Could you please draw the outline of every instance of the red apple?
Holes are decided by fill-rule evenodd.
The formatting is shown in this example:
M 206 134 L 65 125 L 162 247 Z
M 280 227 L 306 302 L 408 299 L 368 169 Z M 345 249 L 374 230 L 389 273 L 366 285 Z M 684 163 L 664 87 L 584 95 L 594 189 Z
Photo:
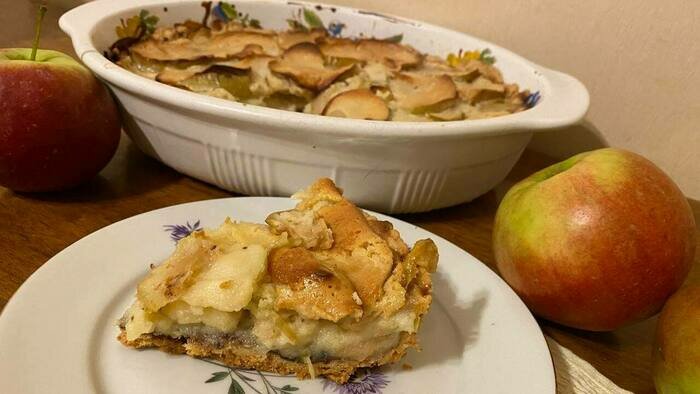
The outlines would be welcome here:
M 657 323 L 653 354 L 653 376 L 657 392 L 661 394 L 694 393 L 700 393 L 700 285 L 696 283 L 685 286 L 672 296 L 664 306 Z
M 90 71 L 69 56 L 59 52 L 38 49 L 35 60 L 31 60 L 31 49 L 0 49 L 0 185 L 19 191 L 48 191 L 69 188 L 94 177 L 108 162 L 115 152 L 120 136 L 120 121 L 116 106 L 108 90 L 94 77 Z
M 512 187 L 501 202 L 495 219 L 493 245 L 498 269 L 503 277 L 536 315 L 568 326 L 595 331 L 613 330 L 628 323 L 644 319 L 658 312 L 668 297 L 678 289 L 689 271 L 695 248 L 695 223 L 689 204 L 675 183 L 651 162 L 636 154 L 618 149 L 602 149 L 580 154 L 535 173 Z

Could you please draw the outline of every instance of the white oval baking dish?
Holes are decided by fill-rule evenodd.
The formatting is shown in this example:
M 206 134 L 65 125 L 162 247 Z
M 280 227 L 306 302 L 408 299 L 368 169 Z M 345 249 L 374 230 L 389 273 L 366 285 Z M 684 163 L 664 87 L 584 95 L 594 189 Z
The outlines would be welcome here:
M 203 13 L 199 0 L 100 0 L 77 7 L 61 17 L 59 25 L 71 37 L 75 50 L 86 66 L 109 85 L 121 104 L 126 132 L 142 150 L 181 172 L 232 191 L 252 195 L 289 195 L 320 177 L 330 177 L 346 190 L 349 198 L 364 207 L 389 213 L 418 212 L 454 205 L 471 200 L 488 191 L 504 179 L 521 154 L 534 132 L 573 124 L 583 117 L 589 105 L 588 92 L 580 82 L 571 76 L 539 66 L 503 48 L 467 35 L 424 23 L 350 8 L 295 2 L 247 0 L 233 0 L 239 11 L 259 19 L 266 28 L 287 29 L 286 19 L 303 7 L 314 10 L 325 23 L 338 22 L 345 24 L 344 36 L 364 36 L 387 37 L 403 33 L 403 41 L 422 52 L 441 55 L 462 50 L 490 48 L 506 81 L 519 83 L 521 88 L 540 93 L 541 100 L 531 109 L 515 114 L 491 119 L 444 122 L 381 122 L 317 116 L 237 103 L 186 91 L 137 76 L 110 62 L 101 54 L 116 38 L 114 28 L 121 18 L 127 18 L 145 9 L 158 16 L 161 24 L 171 24 L 188 18 L 199 19 Z

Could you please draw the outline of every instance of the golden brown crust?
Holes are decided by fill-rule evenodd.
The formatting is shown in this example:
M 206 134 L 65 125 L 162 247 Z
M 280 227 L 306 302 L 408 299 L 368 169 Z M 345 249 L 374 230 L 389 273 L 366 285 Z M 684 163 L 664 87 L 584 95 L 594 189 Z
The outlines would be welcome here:
M 308 31 L 295 31 L 297 30 L 278 32 L 278 42 L 281 48 L 287 49 L 297 44 L 305 42 L 312 43 L 316 43 L 320 39 L 327 36 L 327 33 L 325 29 L 318 28 Z
M 445 75 L 426 75 L 415 73 L 400 73 L 391 81 L 389 85 L 394 96 L 398 107 L 413 110 L 417 110 L 436 105 L 458 97 L 455 82 L 449 77 Z
M 163 61 L 192 60 L 207 58 L 224 59 L 244 54 L 250 45 L 256 45 L 265 55 L 277 56 L 280 50 L 277 44 L 275 35 L 260 31 L 235 31 L 212 35 L 207 30 L 203 29 L 191 38 L 183 37 L 172 40 L 159 40 L 152 38 L 133 45 L 130 51 L 148 59 Z
M 290 245 L 298 246 L 302 246 L 307 249 L 329 249 L 333 243 L 333 236 L 331 231 L 323 220 L 315 215 L 310 211 L 287 210 L 273 213 L 268 216 L 265 221 L 275 233 L 279 234 L 283 232 L 287 232 Z
M 472 51 L 449 54 L 446 58 L 423 54 L 410 46 L 386 39 L 330 37 L 324 28 L 279 31 L 264 29 L 253 22 L 233 20 L 226 23 L 216 20 L 208 25 L 191 21 L 156 28 L 151 34 L 141 34 L 124 25 L 117 27 L 119 38 L 108 51 L 110 58 L 123 67 L 141 76 L 198 93 L 243 103 L 327 116 L 384 121 L 449 121 L 495 117 L 525 110 L 528 91 L 520 91 L 517 85 L 504 83 L 501 73 L 493 65 L 488 52 Z M 240 83 L 231 82 L 231 74 L 247 80 Z
M 422 58 L 420 54 L 411 47 L 383 40 L 371 39 L 361 39 L 355 40 L 344 38 L 327 38 L 321 45 L 321 50 L 327 57 L 348 58 L 364 61 L 381 62 L 393 70 L 398 70 L 405 66 L 409 66 L 418 64 Z
M 265 242 L 272 242 L 267 256 L 265 282 L 267 286 L 272 285 L 275 293 L 265 307 L 276 312 L 291 311 L 303 319 L 331 321 L 348 330 L 353 326 L 361 328 L 368 318 L 389 319 L 403 309 L 410 320 L 401 319 L 400 328 L 369 333 L 369 338 L 344 349 L 331 351 L 338 359 L 314 363 L 311 372 L 306 362 L 282 358 L 274 349 L 284 349 L 275 344 L 268 345 L 263 331 L 255 331 L 257 323 L 279 325 L 276 315 L 255 315 L 251 323 L 255 337 L 245 344 L 236 341 L 234 336 L 194 334 L 190 337 L 175 338 L 159 334 L 140 334 L 148 331 L 131 332 L 130 342 L 123 331 L 118 339 L 125 345 L 138 348 L 157 347 L 164 351 L 220 360 L 231 366 L 257 369 L 285 374 L 295 374 L 301 378 L 320 374 L 339 382 L 347 381 L 356 368 L 390 363 L 399 360 L 409 347 L 416 347 L 417 341 L 415 332 L 432 301 L 430 272 L 434 272 L 437 262 L 437 249 L 431 240 L 419 240 L 410 251 L 391 224 L 366 214 L 342 196 L 342 191 L 329 179 L 321 179 L 295 196 L 301 200 L 295 209 L 271 214 L 266 221 L 268 225 L 245 224 L 246 230 L 231 228 L 195 234 L 179 242 L 176 253 L 159 268 L 167 286 L 172 276 L 175 285 L 195 274 L 199 265 L 182 262 L 185 257 L 197 257 L 193 262 L 205 261 L 226 248 L 228 237 L 238 231 L 245 235 L 256 229 L 263 230 Z M 175 291 L 151 291 L 154 305 L 170 301 Z M 139 290 L 146 284 L 157 290 L 162 283 L 155 280 L 143 280 Z M 347 350 L 367 344 L 367 350 L 356 354 Z M 203 247 L 197 249 L 195 239 L 207 239 Z M 385 350 L 396 342 L 397 334 L 400 339 L 392 349 Z M 260 341 L 260 347 L 250 345 L 254 341 Z M 361 361 L 352 360 L 374 354 Z M 309 354 L 294 350 L 294 355 Z M 298 346 L 309 346 L 306 341 Z
M 401 239 L 400 234 L 394 229 L 392 224 L 387 221 L 379 220 L 371 215 L 365 214 L 368 220 L 368 222 L 373 231 L 387 242 L 390 247 L 398 256 L 403 257 L 409 252 L 409 249 L 405 242 Z
M 336 322 L 346 317 L 357 319 L 361 318 L 363 310 L 353 296 L 354 292 L 352 287 L 334 275 L 322 275 L 314 274 L 305 278 L 298 288 L 286 285 L 275 285 L 276 296 L 275 305 L 275 310 L 291 310 L 296 312 L 302 317 L 314 320 L 321 319 Z
M 391 224 L 366 214 L 342 196 L 342 191 L 327 177 L 318 180 L 307 189 L 295 195 L 300 201 L 294 209 L 300 212 L 312 212 L 330 228 L 333 235 L 333 243 L 329 249 L 308 251 L 324 268 L 340 278 L 347 278 L 359 297 L 365 315 L 379 313 L 389 317 L 406 303 L 406 288 L 412 280 L 405 280 L 405 274 L 415 275 L 414 269 L 407 271 L 402 260 L 408 253 L 408 248 Z M 430 250 L 437 256 L 437 252 L 434 248 Z
M 276 284 L 297 285 L 305 278 L 319 271 L 321 267 L 318 261 L 309 250 L 302 247 L 283 247 L 271 251 L 268 257 L 268 264 L 267 268 L 272 282 Z
M 269 258 L 268 271 L 275 286 L 278 299 L 275 308 L 293 310 L 310 319 L 327 319 L 335 322 L 347 316 L 358 318 L 366 314 L 373 315 L 379 313 L 387 317 L 393 315 L 407 303 L 407 288 L 416 274 L 415 262 L 416 252 L 425 248 L 420 247 L 410 255 L 406 245 L 389 222 L 381 221 L 365 213 L 343 197 L 342 192 L 330 179 L 324 177 L 296 196 L 301 199 L 295 210 L 269 215 L 268 224 L 280 221 L 270 219 L 293 213 L 307 220 L 286 221 L 284 226 L 273 226 L 275 231 L 290 231 L 294 233 L 312 233 L 298 230 L 317 220 L 323 222 L 330 230 L 333 240 L 329 248 L 321 250 L 311 250 L 300 247 L 280 249 L 272 252 Z M 434 254 L 437 260 L 437 252 L 434 246 L 423 255 Z M 328 277 L 320 278 L 316 275 L 323 270 L 328 273 Z M 421 256 L 420 261 L 427 257 Z
M 151 310 L 156 311 L 171 302 L 175 301 L 187 288 L 202 269 L 215 258 L 219 251 L 215 249 L 214 244 L 208 240 L 199 232 L 195 232 L 191 237 L 187 237 L 177 244 L 175 252 L 164 262 L 153 269 L 152 273 L 162 273 L 162 275 L 149 275 L 140 282 L 137 288 L 137 295 L 144 306 Z
M 158 348 L 162 351 L 173 354 L 185 354 L 195 357 L 206 358 L 220 361 L 229 366 L 257 370 L 287 375 L 295 374 L 299 379 L 312 378 L 307 363 L 289 360 L 271 352 L 263 354 L 237 344 L 229 343 L 222 347 L 217 347 L 209 343 L 194 338 L 180 339 L 160 335 L 144 334 L 132 341 L 127 341 L 125 332 L 123 328 L 117 338 L 123 345 L 135 348 Z M 335 360 L 324 362 L 314 362 L 313 366 L 316 376 L 321 376 L 340 384 L 347 382 L 357 368 L 369 367 L 383 365 L 395 362 L 401 359 L 409 348 L 417 348 L 416 334 L 402 333 L 398 343 L 394 348 L 381 355 L 371 357 L 361 361 L 341 360 Z
M 328 87 L 332 83 L 341 75 L 352 68 L 352 64 L 339 67 L 329 67 L 325 64 L 325 60 L 317 45 L 309 42 L 301 42 L 286 50 L 282 56 L 269 64 L 270 70 L 277 73 L 290 77 L 298 84 L 303 87 L 314 90 L 322 90 Z
M 312 210 L 319 205 L 325 205 L 343 201 L 342 190 L 336 186 L 332 180 L 328 178 L 320 178 L 306 189 L 295 194 L 291 197 L 300 200 L 295 209 L 300 210 Z
M 275 310 L 292 310 L 309 319 L 323 319 L 336 322 L 345 317 L 349 316 L 360 318 L 363 312 L 361 306 L 357 304 L 353 297 L 354 288 L 346 280 L 322 269 L 321 264 L 310 251 L 301 247 L 281 248 L 273 251 L 268 258 L 268 272 L 275 287 L 276 295 Z
M 394 255 L 387 242 L 374 232 L 363 212 L 353 204 L 342 197 L 342 193 L 330 179 L 325 178 L 317 181 L 303 194 L 302 201 L 298 204 L 297 209 L 312 209 L 321 217 L 332 231 L 334 242 L 329 250 L 313 251 L 314 255 L 335 273 L 347 277 L 355 288 L 365 308 L 371 310 L 378 302 L 382 295 L 382 289 L 394 266 Z
M 379 120 L 387 120 L 390 115 L 389 109 L 384 101 L 368 89 L 352 89 L 336 95 L 326 105 L 322 113 L 323 115 L 358 119 Z

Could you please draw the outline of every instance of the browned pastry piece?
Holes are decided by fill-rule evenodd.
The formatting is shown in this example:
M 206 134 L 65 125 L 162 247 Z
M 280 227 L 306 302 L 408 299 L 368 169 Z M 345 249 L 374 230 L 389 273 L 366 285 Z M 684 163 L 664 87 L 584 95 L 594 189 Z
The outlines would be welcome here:
M 385 102 L 371 91 L 367 89 L 352 89 L 339 94 L 330 100 L 323 111 L 323 115 L 358 119 L 377 120 L 387 120 L 390 115 L 390 111 Z
M 323 55 L 316 44 L 308 42 L 301 42 L 291 47 L 284 52 L 281 58 L 270 63 L 270 70 L 277 73 L 291 77 L 302 87 L 318 91 L 326 88 L 344 73 L 352 68 L 352 64 L 337 67 L 327 66 Z
M 327 38 L 321 45 L 321 50 L 326 56 L 340 58 L 348 58 L 362 61 L 379 62 L 383 63 L 394 70 L 399 70 L 404 67 L 416 65 L 421 61 L 422 57 L 420 53 L 408 46 L 395 43 L 383 40 L 373 39 L 361 39 L 355 40 L 343 38 Z
M 212 34 L 207 30 L 203 29 L 201 33 L 196 34 L 192 37 L 181 37 L 170 40 L 159 40 L 152 38 L 138 43 L 130 47 L 130 51 L 144 58 L 160 61 L 185 60 L 193 60 L 210 58 L 225 59 L 238 56 L 242 57 L 251 46 L 257 46 L 264 54 L 274 56 L 278 55 L 280 51 L 275 35 L 262 31 L 247 31 L 243 30 L 226 32 L 219 34 Z

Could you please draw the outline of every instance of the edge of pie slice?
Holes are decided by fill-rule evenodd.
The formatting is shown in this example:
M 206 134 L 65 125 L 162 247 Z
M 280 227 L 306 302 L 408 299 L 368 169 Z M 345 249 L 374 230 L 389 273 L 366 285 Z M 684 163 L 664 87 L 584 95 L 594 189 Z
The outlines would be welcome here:
M 216 360 L 230 366 L 286 374 L 294 374 L 299 378 L 323 376 L 339 383 L 345 383 L 358 368 L 382 365 L 399 361 L 410 347 L 418 347 L 417 330 L 431 303 L 431 273 L 435 271 L 438 259 L 437 247 L 430 239 L 420 240 L 410 250 L 390 223 L 370 216 L 345 199 L 330 179 L 320 179 L 307 189 L 294 195 L 299 201 L 294 209 L 270 214 L 265 224 L 225 221 L 219 228 L 194 232 L 179 241 L 173 254 L 149 272 L 137 286 L 136 300 L 119 321 L 119 342 L 133 348 L 157 348 L 166 352 Z

